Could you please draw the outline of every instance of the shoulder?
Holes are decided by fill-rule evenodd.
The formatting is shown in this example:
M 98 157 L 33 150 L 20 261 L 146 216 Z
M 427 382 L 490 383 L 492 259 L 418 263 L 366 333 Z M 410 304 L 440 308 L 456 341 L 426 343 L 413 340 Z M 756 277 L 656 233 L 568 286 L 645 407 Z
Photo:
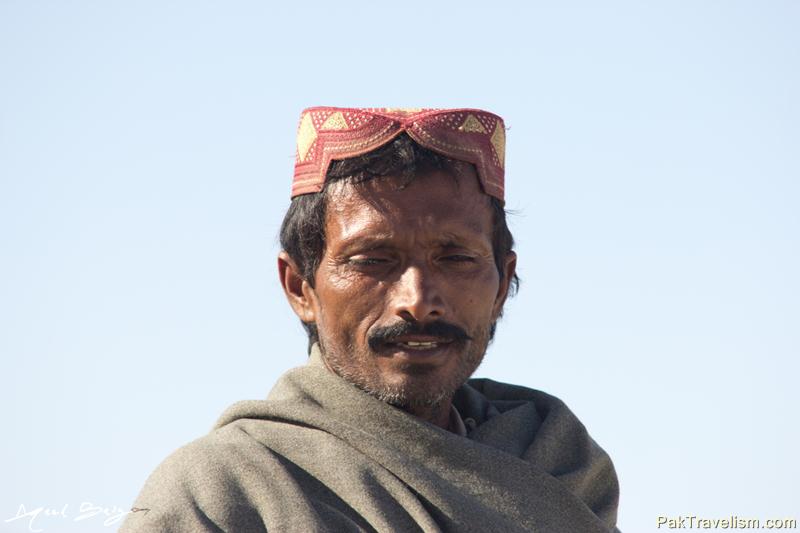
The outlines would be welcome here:
M 458 392 L 470 400 L 473 406 L 484 402 L 483 410 L 491 415 L 487 427 L 519 424 L 527 425 L 530 431 L 524 442 L 525 446 L 520 448 L 522 457 L 556 477 L 608 524 L 613 525 L 616 520 L 616 512 L 619 494 L 619 485 L 613 464 L 608 454 L 592 439 L 583 423 L 559 398 L 541 391 L 486 379 L 472 379 Z
M 236 464 L 235 458 L 257 444 L 247 433 L 235 424 L 232 424 L 218 429 L 183 446 L 172 453 L 159 465 L 148 480 L 146 487 L 151 485 L 155 488 L 186 489 L 194 492 L 216 484 L 220 478 L 224 478 L 228 467 Z
M 585 426 L 566 404 L 557 397 L 536 389 L 481 378 L 470 380 L 459 392 L 461 401 L 467 401 L 473 410 L 478 406 L 486 421 L 493 419 L 525 420 L 534 431 L 533 438 L 538 450 L 547 445 L 562 449 L 581 449 L 602 455 L 606 455 L 590 437 Z M 547 450 L 549 456 L 553 450 Z
M 120 531 L 124 533 L 143 531 L 219 531 L 220 513 L 228 513 L 239 486 L 238 480 L 242 474 L 243 459 L 259 446 L 245 431 L 233 424 L 216 430 L 174 451 L 150 475 L 135 502 L 130 513 Z

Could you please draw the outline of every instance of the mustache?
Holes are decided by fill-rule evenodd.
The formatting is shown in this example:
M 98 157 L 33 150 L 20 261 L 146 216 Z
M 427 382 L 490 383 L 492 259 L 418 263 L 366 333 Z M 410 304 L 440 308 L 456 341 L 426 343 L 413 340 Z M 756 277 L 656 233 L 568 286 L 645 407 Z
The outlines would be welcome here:
M 399 337 L 407 335 L 423 335 L 441 338 L 453 342 L 464 342 L 473 340 L 462 327 L 440 320 L 423 324 L 417 321 L 409 322 L 400 322 L 387 326 L 375 328 L 368 336 L 368 345 L 373 350 L 377 350 L 386 344 L 395 342 Z

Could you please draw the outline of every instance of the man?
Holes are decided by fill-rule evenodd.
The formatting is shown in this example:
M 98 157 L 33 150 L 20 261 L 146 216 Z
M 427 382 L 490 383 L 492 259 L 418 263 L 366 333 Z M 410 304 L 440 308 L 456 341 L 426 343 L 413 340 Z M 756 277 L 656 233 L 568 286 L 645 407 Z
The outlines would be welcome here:
M 302 114 L 291 204 L 283 224 L 278 269 L 285 295 L 309 335 L 309 363 L 282 376 L 266 400 L 241 402 L 228 409 L 211 433 L 175 452 L 152 474 L 121 531 L 475 531 L 606 532 L 615 530 L 618 486 L 611 460 L 588 435 L 584 427 L 559 400 L 542 392 L 486 380 L 467 380 L 480 364 L 510 291 L 516 287 L 516 257 L 503 210 L 504 122 L 497 116 L 481 110 L 412 110 L 312 108 Z

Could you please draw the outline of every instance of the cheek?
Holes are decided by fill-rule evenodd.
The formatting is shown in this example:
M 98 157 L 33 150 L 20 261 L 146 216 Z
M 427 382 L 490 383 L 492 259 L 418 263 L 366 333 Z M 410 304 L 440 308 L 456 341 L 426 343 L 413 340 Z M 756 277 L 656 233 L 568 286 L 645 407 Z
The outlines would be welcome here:
M 353 335 L 353 332 L 367 327 L 380 316 L 385 290 L 382 283 L 367 283 L 356 277 L 330 277 L 322 287 L 318 287 L 320 326 L 325 329 L 329 335 L 344 337 Z
M 463 316 L 468 316 L 477 323 L 482 323 L 492 319 L 494 305 L 499 287 L 499 276 L 496 269 L 492 269 L 463 282 L 452 285 L 451 294 L 454 311 Z

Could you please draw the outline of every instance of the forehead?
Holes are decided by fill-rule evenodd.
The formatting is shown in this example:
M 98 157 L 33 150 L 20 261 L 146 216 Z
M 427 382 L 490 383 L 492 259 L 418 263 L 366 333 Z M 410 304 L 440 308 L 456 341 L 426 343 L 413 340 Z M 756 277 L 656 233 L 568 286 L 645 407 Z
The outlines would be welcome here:
M 328 190 L 326 217 L 326 236 L 328 240 L 362 237 L 399 237 L 424 234 L 433 235 L 491 239 L 493 222 L 490 198 L 482 190 L 473 170 L 457 177 L 445 171 L 432 171 L 414 177 L 410 182 L 405 178 L 392 176 L 376 178 L 357 184 L 342 181 L 332 184 Z

